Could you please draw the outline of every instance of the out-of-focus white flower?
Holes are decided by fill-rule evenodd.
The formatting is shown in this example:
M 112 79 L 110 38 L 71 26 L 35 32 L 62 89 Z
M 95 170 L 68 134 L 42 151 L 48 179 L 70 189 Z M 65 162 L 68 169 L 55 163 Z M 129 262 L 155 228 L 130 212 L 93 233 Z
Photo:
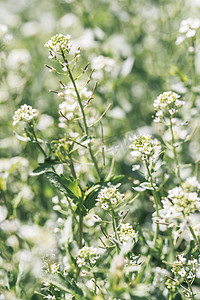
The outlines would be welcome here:
M 182 43 L 186 38 L 190 38 L 195 36 L 197 31 L 200 27 L 200 19 L 196 18 L 189 18 L 187 19 L 182 21 L 180 25 L 179 32 L 181 35 L 177 38 L 176 43 L 176 45 L 178 45 Z
M 7 25 L 1 24 L 0 25 L 0 40 L 1 44 L 4 44 L 5 45 L 9 43 L 12 39 L 12 35 L 8 33 L 8 29 Z
M 14 126 L 19 122 L 23 120 L 23 121 L 30 122 L 32 120 L 37 118 L 39 114 L 38 110 L 32 108 L 30 105 L 24 104 L 16 111 L 13 117 L 13 126 Z
M 163 208 L 160 212 L 160 216 L 164 218 L 165 220 L 173 218 L 181 217 L 184 214 L 185 217 L 196 211 L 200 211 L 200 199 L 198 196 L 197 190 L 199 187 L 199 183 L 196 177 L 190 177 L 181 185 L 183 186 L 176 187 L 168 191 L 168 196 L 162 199 Z

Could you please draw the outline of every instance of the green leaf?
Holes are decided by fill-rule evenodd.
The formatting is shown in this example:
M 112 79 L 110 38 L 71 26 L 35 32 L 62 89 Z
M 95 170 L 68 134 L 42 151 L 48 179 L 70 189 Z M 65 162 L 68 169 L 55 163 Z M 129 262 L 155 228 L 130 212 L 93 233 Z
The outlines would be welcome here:
M 67 179 L 62 175 L 61 174 L 61 178 L 65 183 L 66 181 L 66 183 L 68 190 L 70 190 L 73 194 L 74 195 L 78 198 L 80 199 L 82 197 L 82 193 L 80 188 L 79 187 L 78 182 L 77 180 L 72 178 L 68 179 Z
M 112 183 L 114 185 L 121 182 L 122 180 L 125 176 L 126 175 L 120 175 L 114 176 L 114 175 L 110 177 L 107 181 Z
M 81 202 L 82 202 L 82 193 L 80 188 L 79 188 L 77 180 L 73 179 L 68 179 L 66 178 L 62 175 L 60 176 L 54 172 L 46 172 L 45 174 L 53 186 L 57 188 L 61 193 L 63 193 L 71 198 L 74 203 L 77 204 L 77 211 L 78 213 L 80 209 L 80 212 L 84 215 L 86 215 L 87 211 L 85 207 Z
M 72 278 L 71 282 L 60 274 L 43 273 L 42 275 L 42 279 L 54 285 L 63 291 L 70 293 L 78 299 L 82 300 L 84 296 L 83 292 L 82 291 L 78 286 L 74 280 Z
M 97 197 L 100 189 L 102 187 L 99 185 L 95 185 L 93 186 L 85 192 L 84 205 L 85 207 L 89 210 L 95 206 Z
M 51 164 L 47 163 L 40 163 L 38 167 L 33 170 L 30 175 L 33 176 L 40 175 L 46 172 L 47 170 L 47 169 L 51 168 Z
M 18 134 L 15 132 L 14 132 L 17 139 L 21 141 L 27 142 L 31 141 L 30 137 L 24 136 L 22 136 Z

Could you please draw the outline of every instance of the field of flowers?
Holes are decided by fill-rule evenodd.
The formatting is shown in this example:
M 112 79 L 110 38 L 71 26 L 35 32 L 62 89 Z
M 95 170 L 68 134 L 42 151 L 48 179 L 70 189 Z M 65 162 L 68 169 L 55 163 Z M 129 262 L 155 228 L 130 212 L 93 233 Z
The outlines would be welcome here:
M 163 300 L 200 299 L 200 176 L 199 172 L 200 154 L 200 16 L 200 0 L 83 0 L 1 0 L 0 5 L 0 223 L 0 299 L 15 300 L 65 300 L 69 299 L 76 300 Z

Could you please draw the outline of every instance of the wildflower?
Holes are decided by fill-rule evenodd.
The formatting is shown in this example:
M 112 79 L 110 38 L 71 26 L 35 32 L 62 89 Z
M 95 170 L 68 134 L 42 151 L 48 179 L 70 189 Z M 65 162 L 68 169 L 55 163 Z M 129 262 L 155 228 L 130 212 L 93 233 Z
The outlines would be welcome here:
M 54 273 L 58 273 L 59 269 L 59 265 L 61 264 L 54 263 L 53 266 L 52 264 L 50 268 L 51 272 L 51 273 L 56 274 Z
M 82 270 L 80 274 L 80 276 L 84 277 L 89 273 L 85 270 Z
M 48 48 L 49 48 L 50 52 L 51 50 L 50 54 L 50 55 L 54 57 L 50 57 L 53 58 L 55 57 L 51 54 L 51 52 L 53 52 L 57 54 L 62 54 L 62 52 L 66 52 L 69 53 L 72 47 L 73 43 L 71 40 L 71 35 L 67 35 L 65 36 L 61 34 L 58 34 L 54 36 L 47 42 L 46 42 L 44 46 Z
M 97 257 L 96 252 L 97 252 L 97 248 L 95 248 L 91 246 L 92 247 L 86 247 L 86 246 L 82 248 L 78 251 L 77 257 L 76 260 L 77 258 L 77 263 L 79 267 L 81 267 L 87 263 L 91 264 L 95 264 L 96 262 Z
M 159 95 L 154 101 L 154 108 L 156 112 L 156 116 L 154 120 L 154 122 L 160 122 L 164 119 L 163 118 L 168 116 L 168 117 L 172 118 L 179 108 L 181 108 L 185 103 L 184 101 L 179 99 L 181 97 L 178 94 L 171 91 L 167 91 L 169 92 L 164 92 L 164 93 Z
M 117 190 L 117 186 L 114 186 L 110 185 L 110 186 L 103 188 L 98 195 L 97 200 L 97 201 L 101 203 L 101 207 L 106 210 L 119 204 L 124 201 L 124 194 L 122 194 Z
M 29 122 L 34 119 L 38 117 L 39 113 L 38 110 L 32 108 L 30 105 L 24 104 L 14 113 L 13 120 L 13 126 L 14 126 L 19 122 L 22 120 L 25 121 Z
M 68 270 L 69 272 L 70 266 L 69 265 L 65 265 L 63 273 L 65 277 L 66 276 L 68 275 Z
M 191 192 L 200 188 L 200 184 L 195 176 L 194 177 L 190 177 L 186 179 L 186 180 L 183 184 L 183 188 L 186 190 L 191 191 Z
M 120 226 L 120 230 L 117 231 L 120 241 L 120 242 L 125 243 L 127 242 L 129 238 L 134 238 L 136 237 L 136 233 L 135 231 L 129 223 L 124 223 L 126 224 L 121 224 Z
M 198 196 L 197 192 L 188 191 L 181 187 L 176 187 L 174 188 L 168 192 L 168 194 L 167 198 L 172 202 L 171 204 L 177 212 L 180 212 L 184 213 L 185 216 L 195 212 L 195 211 L 200 209 L 200 199 Z
M 200 27 L 200 19 L 196 18 L 195 19 L 189 18 L 187 19 L 182 21 L 180 25 L 179 32 L 181 35 L 177 38 L 176 43 L 176 45 L 178 45 L 182 43 L 186 38 L 191 38 L 195 36 L 197 32 L 197 31 Z
M 74 118 L 75 111 L 76 111 L 78 107 L 78 103 L 73 99 L 68 99 L 68 100 L 63 102 L 60 104 L 59 105 L 59 109 L 65 117 L 69 120 L 70 120 Z M 58 119 L 60 120 L 61 124 L 63 120 L 63 118 L 62 117 Z
M 147 161 L 155 160 L 159 155 L 161 151 L 161 147 L 159 141 L 156 139 L 152 139 L 151 135 L 147 134 L 148 135 L 142 135 L 133 137 L 132 140 L 130 147 L 130 148 L 134 150 L 131 153 L 136 159 L 141 160 L 144 162 Z
M 181 277 L 185 277 L 186 273 L 186 271 L 182 268 L 178 273 Z
M 135 171 L 140 169 L 140 165 L 133 165 L 132 167 L 132 171 Z
M 181 254 L 177 256 L 177 260 L 175 262 L 174 260 L 172 271 L 176 276 L 180 276 L 184 278 L 187 277 L 187 279 L 189 279 L 193 280 L 195 277 L 198 266 L 199 266 L 197 260 L 192 257 L 194 256 L 191 256 L 191 259 L 187 261 L 187 259 L 182 255 L 184 254 Z

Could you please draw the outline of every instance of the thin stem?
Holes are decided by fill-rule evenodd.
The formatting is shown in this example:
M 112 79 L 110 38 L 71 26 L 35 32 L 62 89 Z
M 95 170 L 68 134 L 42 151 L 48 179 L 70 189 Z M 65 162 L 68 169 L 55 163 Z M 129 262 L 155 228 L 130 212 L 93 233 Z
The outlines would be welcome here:
M 33 134 L 35 142 L 37 143 L 39 149 L 43 154 L 46 159 L 47 157 L 47 156 L 45 152 L 42 147 L 41 147 L 36 135 L 34 131 L 34 130 L 33 126 L 28 123 L 30 129 L 32 134 Z
M 154 198 L 156 211 L 156 216 L 159 217 L 159 202 L 160 202 L 155 188 L 153 182 L 152 174 L 151 173 L 149 169 L 149 166 L 147 161 L 145 161 L 146 166 L 149 178 L 150 178 L 150 182 L 152 189 L 153 187 L 152 194 Z M 157 222 L 156 226 L 156 229 L 153 242 L 154 243 L 154 247 L 155 247 L 156 241 L 158 237 L 159 228 L 159 224 Z
M 80 250 L 83 246 L 82 241 L 83 243 L 83 217 L 80 213 L 79 218 L 79 248 Z
M 192 227 L 190 226 L 189 225 L 189 229 L 192 236 L 193 237 L 196 244 L 197 246 L 198 244 L 198 240 L 196 236 Z
M 66 197 L 69 205 L 69 207 L 71 211 L 73 216 L 76 223 L 79 224 L 78 219 L 77 221 L 76 215 L 73 208 L 71 204 L 71 201 L 67 198 L 69 197 Z
M 182 180 L 180 174 L 180 168 L 178 160 L 177 153 L 175 145 L 175 140 L 173 130 L 173 126 L 171 118 L 170 119 L 170 129 L 172 140 L 172 144 L 174 157 L 176 165 L 177 173 L 178 178 L 181 184 Z
M 191 284 L 190 283 L 188 279 L 186 281 L 189 289 L 191 293 L 192 298 L 190 299 L 194 300 L 194 295 Z
M 113 209 L 111 209 L 112 223 L 113 228 L 115 235 L 116 240 L 118 240 L 117 230 L 116 227 L 116 223 L 114 215 L 114 213 Z
M 89 132 L 88 127 L 86 120 L 86 116 L 83 107 L 80 95 L 78 90 L 74 79 L 70 69 L 69 66 L 68 62 L 62 50 L 62 56 L 64 61 L 65 61 L 69 76 L 74 88 L 77 98 L 81 111 L 82 117 L 83 117 L 84 129 L 87 136 L 89 136 Z M 97 161 L 93 153 L 91 145 L 91 140 L 88 145 L 91 158 L 94 164 L 96 170 L 100 179 L 102 178 L 100 170 L 98 166 Z

